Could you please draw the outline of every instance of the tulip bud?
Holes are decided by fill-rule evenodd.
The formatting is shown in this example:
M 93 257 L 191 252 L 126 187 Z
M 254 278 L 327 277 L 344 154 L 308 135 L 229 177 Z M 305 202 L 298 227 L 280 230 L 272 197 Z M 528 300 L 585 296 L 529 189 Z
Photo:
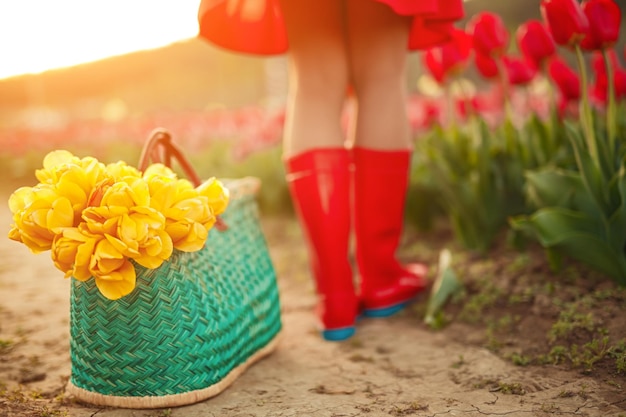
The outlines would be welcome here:
M 563 46 L 571 46 L 575 44 L 579 44 L 586 35 L 589 28 L 589 22 L 577 0 L 542 0 L 540 6 L 542 15 L 556 43 Z
M 591 95 L 598 104 L 602 105 L 606 105 L 608 100 L 608 76 L 603 56 L 601 52 L 597 51 L 593 53 L 591 63 L 595 76 L 594 82 L 590 89 Z M 613 82 L 616 99 L 622 99 L 626 93 L 626 71 L 620 67 L 617 56 L 614 50 L 610 50 L 608 53 L 609 62 L 612 68 L 614 80 Z
M 423 56 L 424 64 L 429 70 L 435 79 L 440 83 L 444 82 L 447 78 L 461 71 L 466 67 L 471 51 L 471 41 L 469 35 L 462 30 L 458 29 L 454 29 L 451 33 L 452 40 L 438 47 L 428 49 Z
M 562 58 L 558 57 L 554 57 L 550 62 L 549 67 L 549 73 L 550 77 L 557 86 L 563 98 L 568 101 L 573 100 L 579 100 L 581 96 L 581 89 L 579 76 L 573 69 L 568 66 Z
M 546 26 L 541 22 L 537 20 L 529 20 L 518 27 L 516 34 L 519 48 L 522 53 L 535 64 L 536 68 L 541 68 L 543 63 L 555 54 L 556 48 L 553 38 Z
M 483 55 L 497 57 L 503 55 L 507 48 L 509 40 L 509 33 L 504 24 L 503 20 L 499 15 L 489 12 L 483 12 L 473 16 L 473 17 L 468 23 L 466 32 L 472 36 L 473 43 L 475 50 Z
M 589 22 L 589 29 L 581 44 L 582 48 L 588 50 L 597 50 L 609 48 L 618 40 L 621 21 L 621 8 L 612 0 L 587 0 L 582 3 L 582 9 Z
M 533 80 L 537 72 L 536 68 L 529 60 L 525 58 L 505 56 L 503 59 L 504 66 L 506 70 L 509 82 L 512 85 L 524 85 Z
M 491 57 L 478 52 L 477 51 L 474 57 L 474 62 L 477 69 L 480 74 L 487 79 L 491 79 L 495 78 L 499 76 L 499 70 L 497 62 L 494 58 Z

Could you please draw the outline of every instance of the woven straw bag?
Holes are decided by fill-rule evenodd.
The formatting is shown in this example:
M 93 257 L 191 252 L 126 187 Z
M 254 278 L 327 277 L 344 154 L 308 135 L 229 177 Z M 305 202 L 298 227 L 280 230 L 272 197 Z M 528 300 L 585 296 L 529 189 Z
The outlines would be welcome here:
M 118 300 L 110 300 L 102 296 L 91 279 L 83 283 L 72 278 L 70 324 L 71 377 L 66 390 L 79 400 L 97 405 L 130 408 L 158 408 L 191 404 L 219 394 L 251 365 L 274 350 L 281 327 L 280 306 L 275 273 L 259 222 L 255 196 L 260 185 L 259 179 L 250 177 L 224 182 L 231 196 L 228 208 L 221 216 L 221 226 L 211 229 L 206 245 L 201 251 L 189 253 L 177 251 L 159 268 L 150 270 L 137 265 L 137 286 L 132 293 Z M 150 157 L 170 165 L 173 157 L 178 160 L 192 182 L 200 181 L 165 130 L 156 130 L 144 149 L 139 168 L 144 170 Z

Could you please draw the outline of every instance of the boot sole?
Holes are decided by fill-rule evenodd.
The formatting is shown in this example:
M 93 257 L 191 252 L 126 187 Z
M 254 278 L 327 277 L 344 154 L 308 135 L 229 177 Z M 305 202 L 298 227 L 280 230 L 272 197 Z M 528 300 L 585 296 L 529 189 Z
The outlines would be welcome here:
M 355 327 L 345 327 L 347 328 L 334 329 L 330 329 L 322 330 L 321 333 L 323 338 L 328 341 L 342 341 L 347 339 L 351 337 L 355 334 Z
M 373 318 L 382 318 L 389 317 L 403 310 L 412 300 L 408 300 L 391 306 L 381 308 L 369 309 L 364 309 L 362 313 L 364 317 Z

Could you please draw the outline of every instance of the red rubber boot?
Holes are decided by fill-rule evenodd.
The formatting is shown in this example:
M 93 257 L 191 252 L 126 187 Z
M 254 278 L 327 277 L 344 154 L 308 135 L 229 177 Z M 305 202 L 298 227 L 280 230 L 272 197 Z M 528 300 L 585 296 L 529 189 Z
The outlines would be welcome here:
M 348 257 L 349 240 L 351 223 L 350 212 L 350 154 L 345 148 L 312 149 L 285 160 L 287 178 L 293 203 L 308 244 L 310 263 L 315 281 L 318 298 L 317 312 L 322 328 L 322 336 L 327 340 L 345 340 L 355 333 L 355 322 L 358 311 L 358 302 L 354 285 L 352 269 Z
M 401 150 L 385 151 L 354 147 L 353 152 L 355 170 L 354 177 L 356 255 L 361 281 L 360 297 L 364 315 L 371 317 L 386 317 L 399 311 L 420 292 L 425 289 L 426 266 L 421 264 L 401 265 L 395 257 L 402 231 L 411 154 L 411 150 Z

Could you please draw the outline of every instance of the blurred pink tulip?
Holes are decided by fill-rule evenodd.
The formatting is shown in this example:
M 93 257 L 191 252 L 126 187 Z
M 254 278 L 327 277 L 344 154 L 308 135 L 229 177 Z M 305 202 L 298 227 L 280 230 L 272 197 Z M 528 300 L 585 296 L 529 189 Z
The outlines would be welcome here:
M 509 37 L 509 33 L 501 17 L 495 13 L 489 12 L 482 12 L 473 16 L 467 24 L 467 33 L 471 35 L 473 41 L 473 45 L 476 51 L 486 56 L 495 57 L 503 55 L 506 51 L 508 47 Z
M 424 52 L 423 57 L 424 64 L 433 76 L 439 83 L 443 83 L 449 78 L 463 71 L 467 65 L 468 60 L 471 52 L 471 40 L 469 36 L 465 31 L 458 29 L 451 30 L 451 40 L 443 45 L 430 48 Z
M 556 46 L 551 34 L 543 22 L 536 20 L 529 20 L 518 27 L 516 34 L 517 42 L 520 50 L 526 57 L 532 61 L 537 68 L 542 68 L 544 63 L 556 53 Z
M 499 77 L 499 71 L 498 64 L 495 58 L 482 54 L 477 51 L 474 56 L 474 62 L 476 67 L 478 71 L 484 78 L 489 79 L 493 79 Z
M 586 50 L 598 50 L 612 47 L 618 39 L 621 25 L 621 8 L 612 0 L 585 0 L 582 4 L 582 9 L 586 16 L 589 22 L 589 29 L 586 34 L 581 43 L 581 47 Z
M 577 0 L 542 0 L 540 6 L 542 16 L 550 31 L 554 40 L 558 45 L 565 46 L 571 46 L 575 44 L 579 44 L 586 35 L 589 28 L 589 22 L 586 16 Z
M 531 61 L 525 57 L 520 57 L 504 56 L 503 59 L 504 66 L 506 70 L 509 82 L 512 85 L 526 85 L 533 80 L 537 73 L 537 69 Z
M 549 62 L 549 74 L 554 83 L 556 84 L 562 96 L 567 100 L 579 100 L 581 96 L 580 85 L 580 79 L 576 71 L 571 68 L 561 57 L 556 56 Z

